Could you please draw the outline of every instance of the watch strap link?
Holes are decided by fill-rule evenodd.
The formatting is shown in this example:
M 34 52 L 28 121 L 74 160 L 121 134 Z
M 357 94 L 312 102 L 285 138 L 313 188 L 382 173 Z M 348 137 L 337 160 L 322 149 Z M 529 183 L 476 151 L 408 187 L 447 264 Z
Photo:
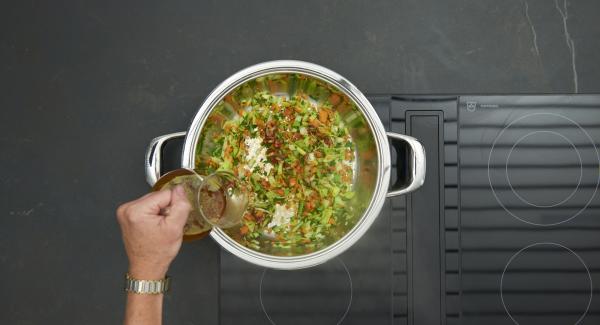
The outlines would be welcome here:
M 125 280 L 125 284 L 124 291 L 137 294 L 160 294 L 168 292 L 170 288 L 170 277 L 166 277 L 160 280 L 143 280 L 132 278 L 127 272 Z

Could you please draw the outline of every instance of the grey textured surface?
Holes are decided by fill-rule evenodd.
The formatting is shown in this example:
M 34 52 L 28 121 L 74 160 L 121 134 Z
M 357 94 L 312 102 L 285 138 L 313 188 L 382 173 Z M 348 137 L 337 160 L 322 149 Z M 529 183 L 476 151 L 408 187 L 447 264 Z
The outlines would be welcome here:
M 294 58 L 322 64 L 349 78 L 366 93 L 563 93 L 600 91 L 600 26 L 597 22 L 600 2 L 594 0 L 565 2 L 547 0 L 523 1 L 463 0 L 449 1 L 415 0 L 407 1 L 145 1 L 127 3 L 120 1 L 4 1 L 1 7 L 0 72 L 0 148 L 0 190 L 0 324 L 116 324 L 122 318 L 123 296 L 120 290 L 126 263 L 114 217 L 114 207 L 147 191 L 141 160 L 148 140 L 157 135 L 185 129 L 199 104 L 212 88 L 230 74 L 250 64 L 271 59 Z M 219 249 L 209 240 L 186 245 L 171 270 L 175 279 L 173 295 L 166 300 L 166 322 L 170 324 L 216 324 Z

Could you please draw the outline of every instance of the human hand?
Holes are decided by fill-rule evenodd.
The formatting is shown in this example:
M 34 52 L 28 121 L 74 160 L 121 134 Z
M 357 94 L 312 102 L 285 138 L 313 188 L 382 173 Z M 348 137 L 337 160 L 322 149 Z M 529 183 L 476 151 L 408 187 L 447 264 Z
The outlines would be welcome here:
M 136 200 L 122 204 L 117 210 L 117 218 L 121 228 L 124 245 L 129 261 L 129 273 L 133 278 L 151 280 L 164 278 L 170 264 L 177 254 L 181 246 L 183 235 L 183 229 L 188 217 L 191 207 L 186 197 L 182 186 L 178 186 L 171 190 L 164 190 L 148 194 Z

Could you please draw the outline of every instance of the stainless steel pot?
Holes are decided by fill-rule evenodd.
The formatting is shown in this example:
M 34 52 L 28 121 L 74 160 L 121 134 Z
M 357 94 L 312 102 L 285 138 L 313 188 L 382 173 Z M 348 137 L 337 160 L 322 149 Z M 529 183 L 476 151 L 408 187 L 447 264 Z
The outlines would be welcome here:
M 194 169 L 196 165 L 196 151 L 200 143 L 201 133 L 210 114 L 215 108 L 222 104 L 225 97 L 250 82 L 260 81 L 267 76 L 291 74 L 300 76 L 304 79 L 313 80 L 337 90 L 353 104 L 342 113 L 348 116 L 352 115 L 353 121 L 350 125 L 352 137 L 362 143 L 358 147 L 375 149 L 376 158 L 357 147 L 355 153 L 356 158 L 354 186 L 365 200 L 362 214 L 342 238 L 317 251 L 308 254 L 292 256 L 279 256 L 256 251 L 239 244 L 220 229 L 211 229 L 210 234 L 213 239 L 229 252 L 253 264 L 276 269 L 298 269 L 318 265 L 340 254 L 357 242 L 369 228 L 382 208 L 385 198 L 404 194 L 415 190 L 423 184 L 425 176 L 425 153 L 421 144 L 415 139 L 409 136 L 386 132 L 373 107 L 363 94 L 347 80 L 335 72 L 318 65 L 300 61 L 283 60 L 261 63 L 242 70 L 228 78 L 212 91 L 199 109 L 187 132 L 181 132 L 164 135 L 152 140 L 146 154 L 146 177 L 149 184 L 153 185 L 160 176 L 161 158 L 161 148 L 165 142 L 176 137 L 185 137 L 181 163 L 183 168 Z M 404 142 L 409 149 L 405 163 L 408 170 L 408 182 L 400 188 L 389 189 L 391 164 L 388 138 L 392 141 Z

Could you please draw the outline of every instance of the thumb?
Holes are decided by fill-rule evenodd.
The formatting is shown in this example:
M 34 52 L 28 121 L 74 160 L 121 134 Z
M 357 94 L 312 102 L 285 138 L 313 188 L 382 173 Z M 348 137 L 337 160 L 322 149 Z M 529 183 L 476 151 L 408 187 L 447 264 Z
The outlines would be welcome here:
M 181 229 L 185 225 L 192 207 L 187 197 L 184 189 L 182 185 L 177 185 L 172 191 L 170 210 L 169 214 L 166 218 L 167 223 L 173 224 L 173 225 Z

